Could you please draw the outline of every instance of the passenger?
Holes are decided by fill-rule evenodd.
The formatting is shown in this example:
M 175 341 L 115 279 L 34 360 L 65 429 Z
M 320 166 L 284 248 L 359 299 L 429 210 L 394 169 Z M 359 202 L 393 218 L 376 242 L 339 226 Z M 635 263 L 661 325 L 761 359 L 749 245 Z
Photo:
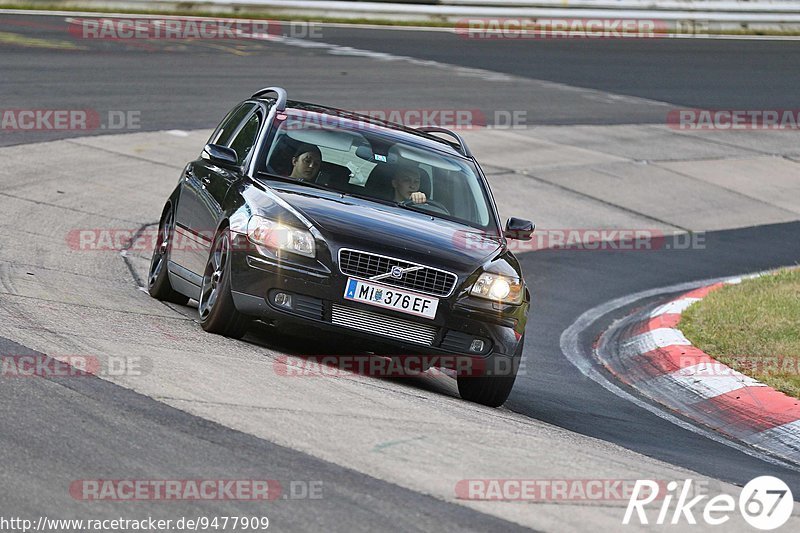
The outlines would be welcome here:
M 292 159 L 292 171 L 289 177 L 310 181 L 314 181 L 318 176 L 321 166 L 322 159 L 320 150 L 317 146 L 310 144 L 302 144 L 297 149 Z
M 419 169 L 411 166 L 401 166 L 397 171 L 392 179 L 392 185 L 394 189 L 394 201 L 398 202 L 411 201 L 416 204 L 425 203 L 427 200 L 425 193 L 420 191 L 421 179 Z

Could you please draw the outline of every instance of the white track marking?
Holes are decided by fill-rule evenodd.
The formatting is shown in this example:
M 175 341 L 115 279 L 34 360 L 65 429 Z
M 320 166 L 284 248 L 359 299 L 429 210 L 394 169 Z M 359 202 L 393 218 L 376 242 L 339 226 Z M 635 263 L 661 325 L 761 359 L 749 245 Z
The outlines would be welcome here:
M 620 346 L 620 354 L 624 357 L 632 357 L 649 352 L 656 349 L 679 345 L 684 346 L 692 345 L 680 331 L 672 328 L 659 328 L 642 333 L 622 342 Z
M 651 383 L 660 381 L 669 383 L 668 385 L 690 390 L 692 394 L 696 395 L 700 398 L 710 399 L 727 393 L 747 387 L 759 387 L 765 385 L 750 377 L 735 371 L 722 365 L 716 365 L 705 363 L 685 367 L 671 373 L 659 376 L 653 379 Z M 655 386 L 660 389 L 666 388 L 667 384 L 660 386 Z
M 689 306 L 698 301 L 700 301 L 700 298 L 682 298 L 677 300 L 674 300 L 658 307 L 649 314 L 652 319 L 665 314 L 680 314 L 686 310 Z
M 763 448 L 766 442 L 772 448 L 782 449 L 782 452 L 787 456 L 795 460 L 800 461 L 800 449 L 798 449 L 797 444 L 800 440 L 800 420 L 796 420 L 789 423 L 756 433 L 743 439 L 754 446 Z

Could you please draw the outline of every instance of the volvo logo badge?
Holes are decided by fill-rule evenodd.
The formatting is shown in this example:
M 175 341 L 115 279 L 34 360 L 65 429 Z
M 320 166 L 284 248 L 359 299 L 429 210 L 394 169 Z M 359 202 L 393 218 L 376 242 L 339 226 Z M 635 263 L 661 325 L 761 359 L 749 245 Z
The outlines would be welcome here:
M 398 265 L 396 265 L 391 267 L 389 271 L 384 273 L 373 276 L 369 278 L 370 280 L 377 281 L 391 277 L 395 279 L 403 279 L 404 275 L 409 273 L 418 271 L 423 269 L 426 267 L 419 265 L 411 266 L 404 268 Z

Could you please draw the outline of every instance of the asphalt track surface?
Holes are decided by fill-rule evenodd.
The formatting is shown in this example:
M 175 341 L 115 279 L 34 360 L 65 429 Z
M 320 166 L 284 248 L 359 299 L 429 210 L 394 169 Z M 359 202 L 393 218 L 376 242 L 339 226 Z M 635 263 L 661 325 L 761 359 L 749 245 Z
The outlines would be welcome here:
M 789 470 L 773 468 L 724 446 L 674 426 L 607 392 L 581 374 L 563 357 L 543 358 L 536 355 L 554 353 L 562 331 L 584 311 L 621 296 L 693 280 L 699 280 L 759 271 L 796 263 L 800 254 L 800 245 L 795 237 L 800 229 L 800 223 L 784 224 L 708 233 L 705 248 L 697 250 L 619 251 L 598 252 L 551 250 L 521 255 L 527 282 L 533 287 L 535 319 L 526 344 L 527 364 L 536 369 L 516 387 L 506 405 L 511 409 L 571 430 L 614 442 L 673 464 L 680 464 L 707 475 L 739 484 L 744 483 L 760 472 L 771 472 L 785 479 L 790 486 L 800 488 L 800 475 Z M 645 302 L 637 303 L 601 319 L 581 337 L 581 343 L 588 354 L 591 350 L 593 342 L 609 324 Z M 592 291 L 576 289 L 576 279 L 581 287 L 592 287 Z
M 527 78 L 539 79 L 698 108 L 738 109 L 761 108 L 792 108 L 797 104 L 792 90 L 800 81 L 800 72 L 795 68 L 800 62 L 800 42 L 713 40 L 706 39 L 652 38 L 627 40 L 623 38 L 595 39 L 470 39 L 450 34 L 429 32 L 410 40 L 407 33 L 378 30 L 353 31 L 348 29 L 330 28 L 324 32 L 324 41 L 359 48 L 404 55 L 475 68 L 481 68 Z M 543 122 L 549 121 L 546 114 L 540 117 Z M 618 116 L 617 121 L 627 118 Z
M 64 499 L 65 489 L 76 479 L 75 472 L 83 472 L 83 479 L 108 479 L 122 464 L 137 474 L 137 479 L 203 479 L 207 479 L 210 464 L 219 469 L 224 479 L 268 479 L 280 482 L 284 499 L 276 503 L 231 501 L 188 503 L 172 502 L 156 511 L 145 503 L 127 505 L 122 516 L 151 516 L 155 519 L 209 516 L 266 516 L 282 530 L 310 531 L 324 528 L 369 531 L 433 531 L 445 524 L 458 531 L 522 531 L 520 526 L 400 487 L 189 415 L 144 396 L 96 378 L 14 379 L 0 389 L 0 400 L 3 405 L 3 434 L 0 449 L 3 515 L 19 516 L 86 516 L 86 502 Z M 292 501 L 291 483 L 301 480 L 325 487 L 324 498 L 312 500 L 313 513 L 300 501 Z M 122 514 L 112 501 L 92 504 L 92 517 L 114 519 Z M 1 338 L 0 352 L 22 355 L 41 355 Z
M 51 489 L 75 478 L 77 469 L 100 472 L 121 460 L 140 468 L 141 478 L 184 472 L 193 465 L 217 464 L 246 478 L 267 470 L 275 477 L 335 480 L 337 489 L 311 514 L 275 507 L 298 531 L 315 528 L 433 530 L 445 523 L 449 529 L 510 530 L 516 526 L 475 511 L 436 500 L 191 416 L 101 380 L 93 379 L 57 387 L 47 380 L 25 380 L 0 387 L 4 429 L 0 434 L 0 499 L 11 508 L 42 514 Z M 237 52 L 200 44 L 162 43 L 129 45 L 112 42 L 78 42 L 82 50 L 40 47 L 5 40 L 0 55 L 2 107 L 141 109 L 143 130 L 210 128 L 229 107 L 254 88 L 279 81 L 300 99 L 316 100 L 347 108 L 371 108 L 390 100 L 399 106 L 443 107 L 456 91 L 483 93 L 487 109 L 532 109 L 537 123 L 643 123 L 664 121 L 664 106 L 638 101 L 620 116 L 620 109 L 586 104 L 531 108 L 532 103 L 548 97 L 552 88 L 504 101 L 504 95 L 487 92 L 480 77 L 459 79 L 459 88 L 425 87 L 410 92 L 407 84 L 395 84 L 393 64 L 388 62 L 372 85 L 352 91 L 353 65 L 348 58 L 300 48 L 287 49 L 280 70 L 260 53 L 260 43 L 249 43 Z M 560 354 L 559 336 L 583 311 L 619 296 L 681 282 L 751 272 L 796 263 L 800 257 L 799 223 L 707 233 L 705 249 L 640 252 L 541 251 L 520 256 L 534 299 L 525 352 L 529 373 L 520 377 L 506 406 L 513 411 L 583 434 L 593 436 L 721 480 L 743 484 L 757 475 L 776 474 L 800 496 L 800 473 L 777 467 L 675 426 L 615 396 L 588 380 Z M 800 80 L 800 42 L 693 41 L 683 40 L 518 42 L 469 42 L 441 33 L 326 28 L 323 41 L 349 46 L 613 92 L 683 106 L 726 108 L 792 108 Z M 0 15 L 0 31 L 48 41 L 72 41 L 60 17 L 23 17 Z M 11 145 L 77 135 L 78 133 L 3 133 L 0 145 Z M 627 309 L 599 320 L 580 340 L 587 351 L 602 328 Z M 31 477 L 44 457 L 63 457 L 45 474 Z M 251 510 L 245 505 L 225 502 L 217 514 Z M 25 349 L 2 340 L 0 348 L 18 353 Z M 130 454 L 118 457 L 118 444 L 130 442 Z M 61 503 L 52 512 L 67 511 Z
M 390 101 L 393 108 L 454 109 L 482 109 L 491 123 L 493 110 L 518 110 L 526 112 L 529 124 L 663 124 L 669 109 L 691 107 L 722 109 L 793 109 L 800 80 L 800 41 L 687 40 L 679 39 L 516 41 L 470 41 L 451 33 L 321 27 L 312 42 L 386 53 L 512 75 L 519 79 L 541 80 L 544 84 L 533 90 L 512 90 L 513 83 L 494 87 L 468 77 L 459 78 L 458 91 L 442 90 L 452 77 L 434 85 L 414 81 L 387 63 L 386 67 L 363 73 L 344 51 L 290 47 L 278 50 L 261 41 L 116 41 L 75 38 L 62 17 L 33 17 L 0 15 L 0 33 L 5 34 L 0 62 L 0 90 L 5 108 L 57 107 L 140 111 L 142 130 L 209 128 L 243 95 L 276 79 L 298 100 L 319 101 L 347 109 L 384 109 Z M 633 97 L 608 104 L 561 89 L 561 83 Z M 50 134 L 19 132 L 0 137 L 0 146 L 55 138 Z M 37 44 L 19 44 L 25 37 L 42 40 Z

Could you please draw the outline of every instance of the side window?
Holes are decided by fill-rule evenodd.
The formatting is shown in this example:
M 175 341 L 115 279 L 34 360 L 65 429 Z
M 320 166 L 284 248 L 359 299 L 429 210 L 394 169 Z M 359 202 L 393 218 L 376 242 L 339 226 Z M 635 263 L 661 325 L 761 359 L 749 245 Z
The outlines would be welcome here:
M 255 104 L 243 104 L 232 110 L 220 124 L 210 139 L 208 143 L 227 146 L 232 136 L 236 131 L 240 123 L 255 106 Z
M 248 120 L 230 144 L 230 148 L 235 149 L 237 156 L 237 163 L 242 166 L 253 147 L 256 140 L 261 122 L 261 118 L 260 113 L 254 113 Z

